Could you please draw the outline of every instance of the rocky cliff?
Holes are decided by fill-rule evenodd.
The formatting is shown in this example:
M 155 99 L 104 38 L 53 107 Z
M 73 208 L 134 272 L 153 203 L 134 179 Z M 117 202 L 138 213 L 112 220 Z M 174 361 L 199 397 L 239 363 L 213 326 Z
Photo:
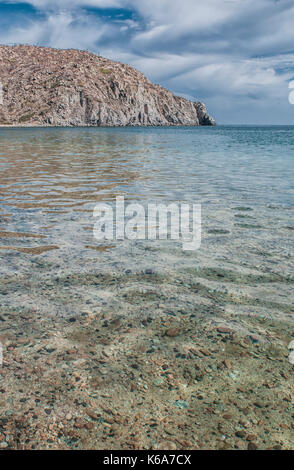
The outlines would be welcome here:
M 215 125 L 214 120 L 209 116 L 203 103 L 189 101 L 172 93 L 158 85 L 152 84 L 142 73 L 127 65 L 109 60 L 85 51 L 71 50 L 59 50 L 30 46 L 0 46 L 0 80 L 2 84 L 3 98 L 0 107 L 0 125 L 42 125 L 65 126 L 125 126 L 202 125 Z

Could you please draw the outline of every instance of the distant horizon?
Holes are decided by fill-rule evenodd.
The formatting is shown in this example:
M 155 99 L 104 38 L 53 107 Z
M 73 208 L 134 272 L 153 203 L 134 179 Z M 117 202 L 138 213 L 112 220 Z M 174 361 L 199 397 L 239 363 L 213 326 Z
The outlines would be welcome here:
M 251 125 L 252 115 L 257 125 L 294 125 L 294 108 L 289 101 L 289 84 L 294 77 L 294 7 L 292 1 L 259 0 L 258 4 L 252 0 L 209 0 L 203 5 L 192 0 L 160 0 L 143 0 L 139 2 L 134 0 L 32 0 L 0 0 L 0 42 L 4 45 L 20 44 L 63 49 L 86 50 L 110 59 L 129 64 L 142 72 L 152 83 L 159 83 L 176 94 L 190 100 L 204 102 L 209 112 L 217 122 L 226 125 L 232 124 Z

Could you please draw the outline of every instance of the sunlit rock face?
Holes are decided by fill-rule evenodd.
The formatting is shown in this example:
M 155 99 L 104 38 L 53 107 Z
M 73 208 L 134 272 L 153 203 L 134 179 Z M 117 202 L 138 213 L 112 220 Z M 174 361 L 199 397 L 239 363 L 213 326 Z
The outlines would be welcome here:
M 215 125 L 215 121 L 209 116 L 203 103 L 194 103 L 186 99 L 174 95 L 169 91 L 158 85 L 154 85 L 141 73 L 130 66 L 109 60 L 85 51 L 71 50 L 61 50 L 31 46 L 0 46 L 0 80 L 2 84 L 2 98 L 0 106 L 0 125 L 41 125 L 64 126 L 120 126 Z

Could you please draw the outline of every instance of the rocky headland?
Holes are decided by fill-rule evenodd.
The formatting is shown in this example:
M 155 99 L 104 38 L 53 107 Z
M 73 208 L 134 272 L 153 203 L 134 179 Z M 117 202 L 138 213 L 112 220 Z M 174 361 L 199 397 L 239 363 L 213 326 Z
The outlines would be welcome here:
M 193 102 L 173 94 L 159 85 L 153 84 L 141 73 L 129 65 L 112 61 L 87 51 L 71 50 L 60 50 L 42 47 L 18 45 L 20 46 L 0 46 L 0 81 L 2 85 L 2 103 L 0 107 L 0 126 L 162 126 L 187 125 L 191 126 L 208 125 L 215 125 L 215 121 L 207 112 L 205 105 L 200 102 Z

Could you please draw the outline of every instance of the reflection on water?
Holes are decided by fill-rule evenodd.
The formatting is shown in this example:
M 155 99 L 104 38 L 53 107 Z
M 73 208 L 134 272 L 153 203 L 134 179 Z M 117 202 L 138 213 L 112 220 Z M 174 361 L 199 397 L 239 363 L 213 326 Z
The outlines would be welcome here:
M 0 164 L 1 239 L 16 237 L 24 240 L 24 248 L 29 249 L 25 240 L 30 235 L 48 238 L 37 246 L 54 245 L 82 251 L 93 244 L 92 230 L 93 222 L 92 213 L 96 202 L 103 201 L 114 201 L 116 196 L 123 195 L 127 201 L 157 201 L 202 202 L 204 218 L 204 229 L 208 234 L 229 235 L 233 227 L 236 235 L 240 229 L 259 229 L 269 224 L 276 227 L 276 218 L 269 206 L 279 208 L 279 219 L 283 227 L 292 227 L 290 208 L 293 203 L 293 169 L 294 131 L 292 127 L 256 128 L 221 127 L 217 128 L 115 129 L 14 129 L 0 131 Z M 241 206 L 248 206 L 256 212 L 252 215 L 244 213 Z M 227 210 L 235 212 L 227 214 Z

